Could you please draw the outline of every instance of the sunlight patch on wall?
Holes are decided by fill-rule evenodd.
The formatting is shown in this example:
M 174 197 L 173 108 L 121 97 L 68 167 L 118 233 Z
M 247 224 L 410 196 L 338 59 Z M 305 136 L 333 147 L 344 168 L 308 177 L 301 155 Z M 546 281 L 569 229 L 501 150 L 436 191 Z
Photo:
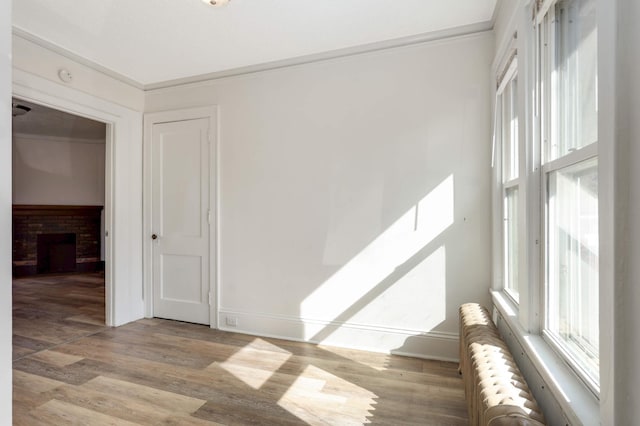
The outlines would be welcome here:
M 367 324 L 384 315 L 383 324 L 389 325 L 390 318 L 394 318 L 393 325 L 402 328 L 423 328 L 428 325 L 433 326 L 444 318 L 445 301 L 443 297 L 446 284 L 446 263 L 444 247 L 435 248 L 429 254 L 427 246 L 454 222 L 454 176 L 450 175 L 444 180 L 336 273 L 319 287 L 301 303 L 301 317 L 307 319 L 346 321 L 358 313 L 364 306 L 369 305 L 379 296 L 384 296 L 380 302 L 375 303 L 375 310 L 369 310 L 359 318 Z M 423 324 L 420 318 L 406 318 L 408 301 L 412 303 L 418 298 L 431 300 L 429 307 L 435 309 L 435 316 Z M 305 332 L 307 338 L 313 337 L 313 331 Z M 407 273 L 397 269 L 403 265 L 407 268 Z M 380 212 L 369 212 L 374 216 Z M 425 260 L 420 260 L 420 256 L 425 256 Z
M 432 330 L 446 318 L 446 251 L 445 246 L 440 246 L 411 270 L 393 281 L 392 285 L 350 318 L 349 322 L 368 325 L 418 331 L 425 330 Z
M 258 389 L 262 387 L 283 364 L 292 356 L 291 353 L 262 339 L 256 338 L 249 344 L 242 348 L 231 356 L 226 361 L 216 364 L 241 381 L 254 389 Z M 256 363 L 257 358 L 260 362 Z

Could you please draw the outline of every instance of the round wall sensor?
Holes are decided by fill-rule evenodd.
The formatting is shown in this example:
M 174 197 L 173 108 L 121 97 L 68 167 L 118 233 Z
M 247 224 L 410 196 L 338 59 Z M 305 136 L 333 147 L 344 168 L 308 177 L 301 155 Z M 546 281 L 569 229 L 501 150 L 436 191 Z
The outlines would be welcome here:
M 209 4 L 215 7 L 219 7 L 224 5 L 228 3 L 231 0 L 203 0 L 204 3 Z
M 60 80 L 66 83 L 70 83 L 71 82 L 73 78 L 71 73 L 66 69 L 60 69 L 58 73 Z

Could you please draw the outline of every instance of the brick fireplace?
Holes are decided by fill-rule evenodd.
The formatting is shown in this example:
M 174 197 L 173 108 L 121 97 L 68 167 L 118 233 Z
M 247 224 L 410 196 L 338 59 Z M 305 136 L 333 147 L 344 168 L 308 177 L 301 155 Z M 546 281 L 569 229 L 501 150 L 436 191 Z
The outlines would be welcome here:
M 13 276 L 21 276 L 45 273 L 74 272 L 88 272 L 100 270 L 104 267 L 100 259 L 101 239 L 100 231 L 102 206 L 13 205 Z

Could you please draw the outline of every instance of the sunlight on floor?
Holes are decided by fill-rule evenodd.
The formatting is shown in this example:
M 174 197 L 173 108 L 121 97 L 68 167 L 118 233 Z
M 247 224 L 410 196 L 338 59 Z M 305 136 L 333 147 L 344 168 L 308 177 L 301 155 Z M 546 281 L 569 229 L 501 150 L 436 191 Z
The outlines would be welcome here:
M 367 422 L 367 418 L 374 409 L 376 394 L 347 381 L 313 365 L 308 365 L 295 381 L 278 401 L 278 405 L 287 410 L 302 420 L 314 424 L 325 418 L 331 418 L 332 413 L 339 409 L 341 416 L 354 424 L 362 424 Z M 305 379 L 321 380 L 323 384 L 321 388 L 314 390 L 307 388 Z M 313 401 L 313 404 L 308 404 L 308 401 Z
M 217 364 L 222 368 L 246 384 L 254 389 L 260 389 L 285 362 L 291 357 L 291 353 L 285 351 L 281 348 L 271 344 L 262 339 L 257 338 L 249 344 L 243 347 L 231 356 L 225 361 Z M 255 363 L 258 358 L 261 363 Z

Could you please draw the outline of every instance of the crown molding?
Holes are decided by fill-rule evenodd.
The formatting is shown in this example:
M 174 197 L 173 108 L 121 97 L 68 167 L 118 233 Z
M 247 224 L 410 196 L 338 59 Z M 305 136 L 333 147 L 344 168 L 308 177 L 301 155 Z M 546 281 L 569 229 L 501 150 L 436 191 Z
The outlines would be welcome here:
M 54 43 L 26 31 L 16 26 L 12 26 L 12 32 L 13 36 L 28 41 L 48 50 L 58 54 L 64 57 L 108 76 L 121 82 L 142 90 L 146 89 L 143 84 L 124 75 L 116 72 L 111 69 L 96 62 L 88 59 Z
M 82 138 L 68 137 L 53 136 L 49 135 L 35 134 L 24 133 L 20 132 L 21 133 L 13 133 L 13 139 L 31 140 L 35 140 L 47 142 L 66 143 L 98 144 L 106 144 L 106 137 L 101 139 Z
M 370 53 L 389 49 L 398 48 L 436 41 L 472 35 L 493 30 L 495 16 L 490 20 L 453 28 L 355 46 L 281 60 L 224 70 L 198 75 L 148 84 L 143 84 L 108 68 L 96 62 L 92 61 L 56 44 L 41 38 L 13 25 L 13 36 L 21 38 L 124 83 L 144 91 L 149 91 L 174 87 L 231 77 L 324 61 Z
M 437 31 L 377 42 L 291 58 L 281 60 L 225 70 L 194 76 L 145 85 L 145 91 L 170 88 L 226 78 L 239 76 L 290 67 L 371 53 L 390 49 L 399 48 L 425 43 L 474 35 L 493 30 L 493 20 Z

